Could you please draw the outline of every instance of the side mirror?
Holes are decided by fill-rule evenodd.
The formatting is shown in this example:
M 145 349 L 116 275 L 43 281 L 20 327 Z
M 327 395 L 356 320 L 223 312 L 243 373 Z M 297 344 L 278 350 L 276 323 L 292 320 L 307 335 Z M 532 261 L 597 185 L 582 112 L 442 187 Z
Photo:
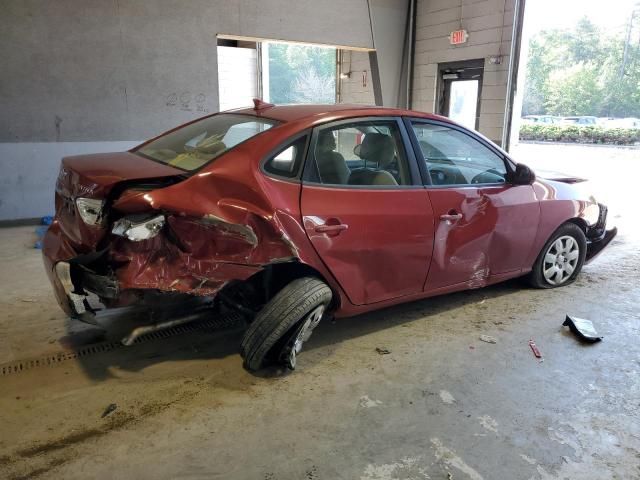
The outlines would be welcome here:
M 516 185 L 528 185 L 532 184 L 535 180 L 535 173 L 527 166 L 520 163 L 516 165 L 516 170 L 512 175 L 511 182 Z

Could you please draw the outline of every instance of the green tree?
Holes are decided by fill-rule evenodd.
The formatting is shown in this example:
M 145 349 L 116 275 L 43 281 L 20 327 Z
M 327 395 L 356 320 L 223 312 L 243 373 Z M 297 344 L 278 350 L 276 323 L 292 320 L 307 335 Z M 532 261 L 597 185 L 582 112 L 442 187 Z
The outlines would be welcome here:
M 557 29 L 541 31 L 530 40 L 524 92 L 523 114 L 552 114 L 564 116 L 585 115 L 627 117 L 640 117 L 640 27 L 630 31 L 628 38 L 626 32 L 604 33 L 587 18 L 581 18 L 573 28 L 564 30 Z M 627 43 L 627 56 L 623 61 L 625 45 Z
M 269 97 L 271 102 L 278 103 L 329 103 L 334 101 L 335 97 L 336 66 L 335 61 L 335 49 L 289 44 L 269 44 Z

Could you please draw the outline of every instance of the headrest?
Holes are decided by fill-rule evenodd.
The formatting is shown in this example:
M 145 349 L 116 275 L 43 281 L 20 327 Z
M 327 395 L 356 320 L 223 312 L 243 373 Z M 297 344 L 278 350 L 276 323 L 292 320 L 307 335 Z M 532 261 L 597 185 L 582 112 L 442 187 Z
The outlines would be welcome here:
M 394 147 L 393 139 L 388 135 L 381 133 L 374 132 L 366 134 L 359 150 L 357 153 L 359 157 L 363 159 L 372 160 L 391 155 L 393 155 Z

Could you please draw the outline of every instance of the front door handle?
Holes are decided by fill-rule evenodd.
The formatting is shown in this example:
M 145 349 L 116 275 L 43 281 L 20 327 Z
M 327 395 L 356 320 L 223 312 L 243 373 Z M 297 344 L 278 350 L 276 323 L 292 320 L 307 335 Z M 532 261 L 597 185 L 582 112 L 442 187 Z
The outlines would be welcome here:
M 348 229 L 348 224 L 324 224 L 322 225 L 318 225 L 314 227 L 315 231 L 319 233 L 334 233 L 336 234 Z
M 454 222 L 462 219 L 463 215 L 460 213 L 449 212 L 448 214 L 444 214 L 440 216 L 440 220 L 446 221 L 449 222 Z

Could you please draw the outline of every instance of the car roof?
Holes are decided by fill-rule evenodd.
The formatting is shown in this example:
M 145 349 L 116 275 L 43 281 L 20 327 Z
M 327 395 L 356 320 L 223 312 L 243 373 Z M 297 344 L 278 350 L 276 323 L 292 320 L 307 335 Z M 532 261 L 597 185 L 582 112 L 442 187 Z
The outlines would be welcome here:
M 447 117 L 409 110 L 365 105 L 339 104 L 305 104 L 303 105 L 281 105 L 265 106 L 259 109 L 251 108 L 244 108 L 226 111 L 220 113 L 234 113 L 251 115 L 286 122 L 302 121 L 308 120 L 310 124 L 329 119 L 336 120 L 345 118 L 367 116 L 409 116 L 433 119 L 452 123 Z

